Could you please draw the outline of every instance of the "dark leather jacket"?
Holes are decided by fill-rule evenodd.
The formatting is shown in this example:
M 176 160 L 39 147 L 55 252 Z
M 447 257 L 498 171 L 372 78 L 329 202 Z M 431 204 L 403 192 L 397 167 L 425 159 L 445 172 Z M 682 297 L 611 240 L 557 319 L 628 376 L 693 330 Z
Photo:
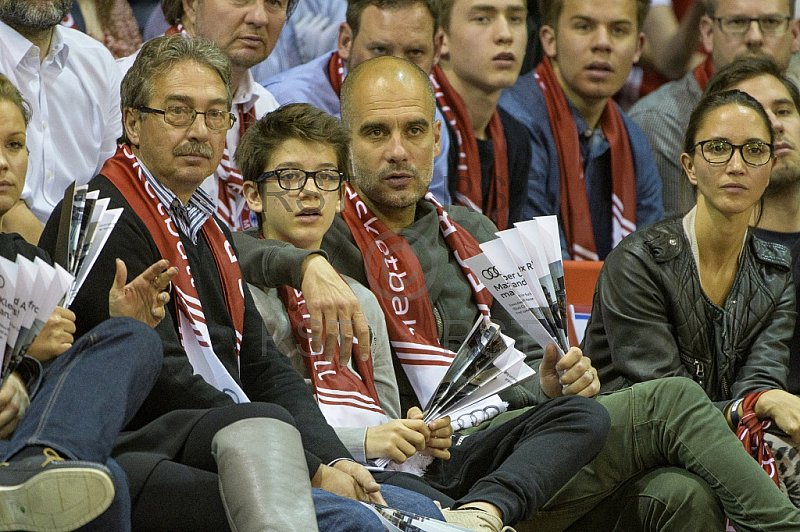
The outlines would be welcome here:
M 795 297 L 790 270 L 790 255 L 785 247 L 748 236 L 734 281 L 723 309 L 711 302 L 702 290 L 696 265 L 680 218 L 672 218 L 636 232 L 624 239 L 607 258 L 596 286 L 592 315 L 586 330 L 584 349 L 598 369 L 603 391 L 615 390 L 637 382 L 668 376 L 687 376 L 701 384 L 710 398 L 721 406 L 731 399 L 759 390 L 787 388 L 789 346 L 795 322 Z

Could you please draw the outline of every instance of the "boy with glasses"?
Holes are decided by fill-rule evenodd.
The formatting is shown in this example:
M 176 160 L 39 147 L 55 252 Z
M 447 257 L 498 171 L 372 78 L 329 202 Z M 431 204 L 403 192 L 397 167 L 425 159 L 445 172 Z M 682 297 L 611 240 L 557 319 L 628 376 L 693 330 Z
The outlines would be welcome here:
M 528 411 L 492 429 L 457 438 L 457 444 L 451 449 L 452 428 L 448 416 L 425 424 L 420 407 L 412 406 L 402 418 L 401 399 L 383 311 L 374 293 L 356 280 L 342 275 L 359 298 L 371 329 L 371 359 L 355 360 L 348 366 L 338 363 L 338 352 L 315 351 L 309 342 L 308 313 L 303 293 L 291 287 L 268 288 L 261 258 L 266 245 L 253 247 L 253 237 L 280 240 L 305 250 L 318 250 L 344 199 L 356 195 L 352 188 L 343 189 L 341 168 L 348 168 L 349 131 L 334 118 L 306 104 L 291 104 L 267 115 L 247 132 L 237 150 L 236 159 L 243 171 L 245 196 L 253 212 L 259 213 L 259 232 L 251 231 L 234 236 L 248 250 L 240 255 L 243 274 L 250 285 L 254 300 L 278 348 L 291 359 L 294 367 L 312 387 L 321 410 L 351 454 L 362 463 L 389 457 L 397 463 L 412 463 L 426 472 L 419 478 L 395 473 L 386 481 L 415 489 L 442 503 L 445 520 L 474 531 L 499 532 L 535 510 L 534 485 L 563 482 L 555 457 L 551 462 L 548 482 L 534 483 L 534 458 L 560 428 L 580 426 L 580 434 L 571 430 L 569 448 L 576 453 L 570 460 L 574 465 L 596 452 L 605 436 L 605 414 L 589 401 L 562 398 Z M 387 266 L 395 261 L 387 257 Z

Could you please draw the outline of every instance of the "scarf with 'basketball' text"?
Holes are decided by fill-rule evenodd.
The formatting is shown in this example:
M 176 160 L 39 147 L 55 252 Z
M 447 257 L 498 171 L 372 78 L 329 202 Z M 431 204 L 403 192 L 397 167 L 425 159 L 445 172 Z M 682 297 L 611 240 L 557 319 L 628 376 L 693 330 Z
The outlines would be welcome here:
M 425 406 L 453 360 L 455 354 L 440 345 L 432 306 L 428 296 L 424 274 L 416 254 L 406 239 L 389 229 L 369 208 L 348 183 L 345 194 L 345 208 L 342 214 L 364 258 L 364 264 L 370 289 L 375 294 L 384 313 L 392 347 L 405 371 L 421 405 Z M 478 310 L 485 315 L 489 315 L 492 298 L 488 291 L 463 260 L 481 253 L 478 242 L 462 227 L 451 219 L 448 214 L 429 191 L 424 198 L 433 203 L 437 211 L 440 229 L 446 243 L 472 287 Z

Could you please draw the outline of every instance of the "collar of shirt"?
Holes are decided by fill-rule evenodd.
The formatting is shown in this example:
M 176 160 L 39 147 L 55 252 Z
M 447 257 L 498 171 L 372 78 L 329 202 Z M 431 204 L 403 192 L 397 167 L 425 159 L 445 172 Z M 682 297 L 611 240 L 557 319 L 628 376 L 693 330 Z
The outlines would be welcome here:
M 590 129 L 586 122 L 573 104 L 568 101 L 578 133 L 582 156 L 584 161 L 584 167 L 585 169 L 590 160 L 597 158 L 604 154 L 610 147 L 610 146 L 599 124 L 596 128 Z
M 176 195 L 153 176 L 138 157 L 137 159 L 147 180 L 161 203 L 166 209 L 176 226 L 196 244 L 198 233 L 205 222 L 215 211 L 215 206 L 211 197 L 200 187 L 196 190 L 185 205 L 181 201 Z
M 39 47 L 34 44 L 11 27 L 0 20 L 0 50 L 2 50 L 3 55 L 12 59 L 13 64 L 19 66 L 27 56 L 36 57 L 36 63 L 39 64 Z M 66 29 L 58 25 L 55 28 L 50 49 L 43 64 L 46 65 L 54 61 L 58 67 L 62 68 L 66 63 L 69 50 L 61 32 Z
M 233 106 L 242 105 L 245 112 L 255 105 L 255 103 L 258 98 L 254 88 L 255 82 L 252 74 L 248 69 L 247 74 L 235 92 L 232 100 Z

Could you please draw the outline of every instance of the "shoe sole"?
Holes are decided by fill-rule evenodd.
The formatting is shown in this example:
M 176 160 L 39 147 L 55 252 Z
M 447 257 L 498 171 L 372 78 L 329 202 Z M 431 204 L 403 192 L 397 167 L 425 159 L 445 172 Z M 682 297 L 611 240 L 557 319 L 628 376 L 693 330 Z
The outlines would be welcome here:
M 32 477 L 24 483 L 14 486 L 0 486 L 0 530 L 5 531 L 54 532 L 65 532 L 73 530 L 89 522 L 106 510 L 110 505 L 114 497 L 114 488 L 112 480 L 106 472 L 96 468 L 69 467 L 61 469 L 57 468 L 46 470 Z

